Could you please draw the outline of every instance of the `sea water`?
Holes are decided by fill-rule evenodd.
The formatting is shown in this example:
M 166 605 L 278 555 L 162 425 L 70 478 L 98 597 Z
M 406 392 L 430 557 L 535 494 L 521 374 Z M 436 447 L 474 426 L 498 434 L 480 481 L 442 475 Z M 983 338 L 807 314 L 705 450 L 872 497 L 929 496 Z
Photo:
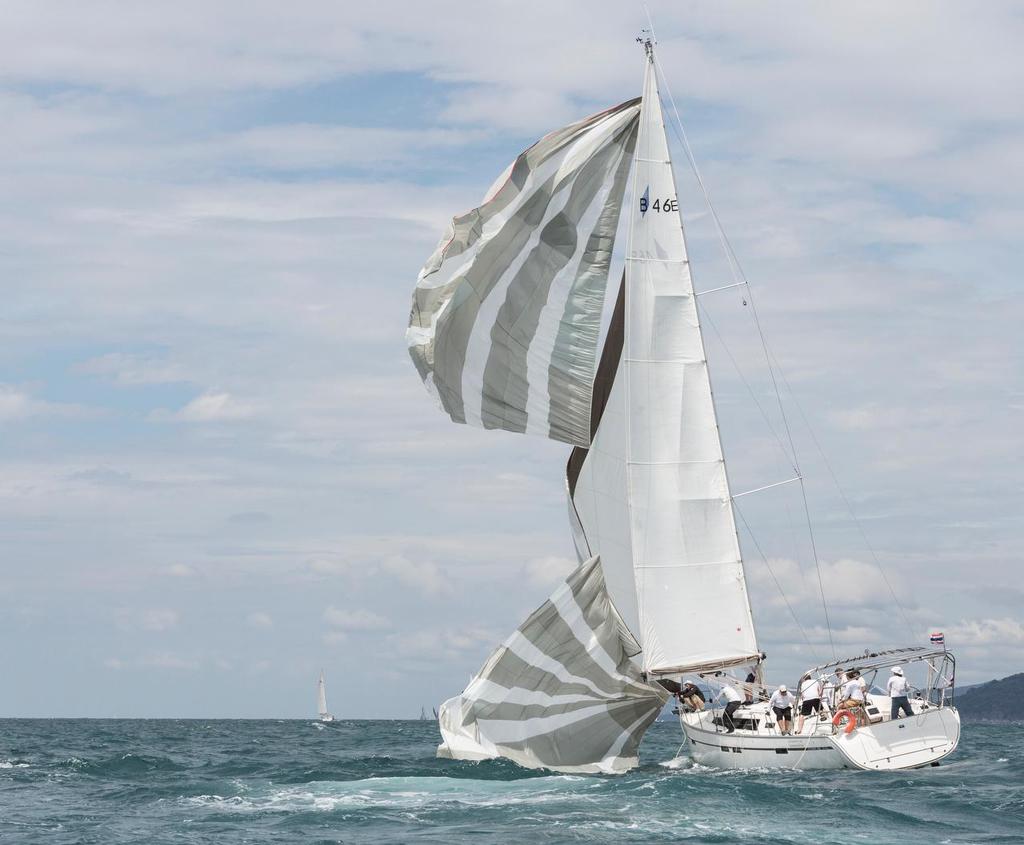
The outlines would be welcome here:
M 436 760 L 437 723 L 410 721 L 345 721 L 324 725 L 312 721 L 144 720 L 0 720 L 0 842 L 57 845 L 144 843 L 304 843 L 616 843 L 649 842 L 907 845 L 949 843 L 1024 843 L 1024 726 L 965 726 L 960 749 L 939 767 L 898 773 L 759 771 L 716 771 L 696 765 L 679 748 L 681 737 L 677 724 L 656 723 L 643 743 L 640 768 L 624 776 L 572 776 L 525 770 L 507 761 L 463 762 Z

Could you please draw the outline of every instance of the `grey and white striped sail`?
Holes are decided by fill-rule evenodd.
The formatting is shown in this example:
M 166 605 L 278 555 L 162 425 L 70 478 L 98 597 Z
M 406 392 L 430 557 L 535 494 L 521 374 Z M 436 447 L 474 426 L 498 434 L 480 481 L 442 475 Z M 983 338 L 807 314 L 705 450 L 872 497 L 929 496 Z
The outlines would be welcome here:
M 455 422 L 535 434 L 578 445 L 589 444 L 591 396 L 603 305 L 622 200 L 637 133 L 640 100 L 632 100 L 547 135 L 516 158 L 492 187 L 481 206 L 454 219 L 438 248 L 421 271 L 414 294 L 407 337 L 411 356 L 425 384 Z
M 669 696 L 661 687 L 645 683 L 631 658 L 639 647 L 621 621 L 607 595 L 600 559 L 596 556 L 585 562 L 494 652 L 461 695 L 443 703 L 438 720 L 444 742 L 438 749 L 438 757 L 476 760 L 502 756 L 527 767 L 577 773 L 618 773 L 636 765 L 639 742 Z
M 624 306 L 609 332 L 597 380 L 612 384 L 602 408 L 589 453 L 570 462 L 569 481 L 580 559 L 600 553 L 610 597 L 643 648 L 643 668 L 649 672 L 665 674 L 736 665 L 756 659 L 758 653 L 692 281 L 653 63 L 648 57 L 635 165 L 624 283 Z

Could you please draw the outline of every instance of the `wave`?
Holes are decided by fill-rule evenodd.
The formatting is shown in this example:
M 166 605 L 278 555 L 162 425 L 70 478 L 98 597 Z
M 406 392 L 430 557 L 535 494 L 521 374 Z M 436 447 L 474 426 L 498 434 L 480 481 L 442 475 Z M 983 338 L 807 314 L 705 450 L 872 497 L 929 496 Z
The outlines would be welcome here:
M 270 788 L 234 796 L 202 795 L 180 798 L 183 804 L 231 812 L 265 812 L 330 811 L 341 808 L 368 808 L 414 809 L 440 805 L 487 807 L 549 803 L 575 800 L 581 792 L 601 785 L 603 781 L 581 776 L 554 775 L 513 781 L 468 779 L 437 776 L 378 777 L 350 781 L 316 781 L 294 786 Z
M 175 772 L 183 770 L 184 766 L 168 757 L 156 755 L 143 755 L 130 753 L 88 761 L 78 757 L 70 757 L 55 764 L 58 769 L 68 769 L 97 776 L 131 777 L 159 772 Z

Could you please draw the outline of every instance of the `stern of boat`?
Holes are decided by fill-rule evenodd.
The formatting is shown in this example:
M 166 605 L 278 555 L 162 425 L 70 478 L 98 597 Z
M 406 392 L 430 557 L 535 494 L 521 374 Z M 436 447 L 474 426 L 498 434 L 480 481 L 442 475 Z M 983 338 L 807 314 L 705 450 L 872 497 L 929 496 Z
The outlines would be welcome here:
M 919 768 L 937 764 L 956 749 L 960 735 L 960 718 L 956 708 L 944 706 L 925 710 L 911 717 L 860 727 L 850 733 L 838 733 L 828 738 L 850 766 L 865 770 L 893 770 Z

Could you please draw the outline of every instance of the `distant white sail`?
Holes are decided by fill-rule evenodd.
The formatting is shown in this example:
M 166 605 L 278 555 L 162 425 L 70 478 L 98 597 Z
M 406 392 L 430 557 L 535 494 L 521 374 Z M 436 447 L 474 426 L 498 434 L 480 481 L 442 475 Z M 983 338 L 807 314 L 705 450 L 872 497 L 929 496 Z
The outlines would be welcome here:
M 422 271 L 415 290 L 407 337 L 411 355 L 424 382 L 455 422 L 535 434 L 578 445 L 589 444 L 591 393 L 608 273 L 631 156 L 636 137 L 640 101 L 633 100 L 545 136 L 518 157 L 493 186 L 480 207 L 456 218 Z
M 333 717 L 328 710 L 326 696 L 325 682 L 323 670 L 321 670 L 317 686 L 317 703 L 318 715 L 321 721 L 333 721 Z
M 599 558 L 594 557 L 575 570 L 561 587 L 517 629 L 489 659 L 461 695 L 442 704 L 439 719 L 443 740 L 437 755 L 460 759 L 481 759 L 503 756 L 529 768 L 543 767 L 563 772 L 616 773 L 637 765 L 637 749 L 644 733 L 669 697 L 662 687 L 645 683 L 630 657 L 639 649 L 607 597 Z

